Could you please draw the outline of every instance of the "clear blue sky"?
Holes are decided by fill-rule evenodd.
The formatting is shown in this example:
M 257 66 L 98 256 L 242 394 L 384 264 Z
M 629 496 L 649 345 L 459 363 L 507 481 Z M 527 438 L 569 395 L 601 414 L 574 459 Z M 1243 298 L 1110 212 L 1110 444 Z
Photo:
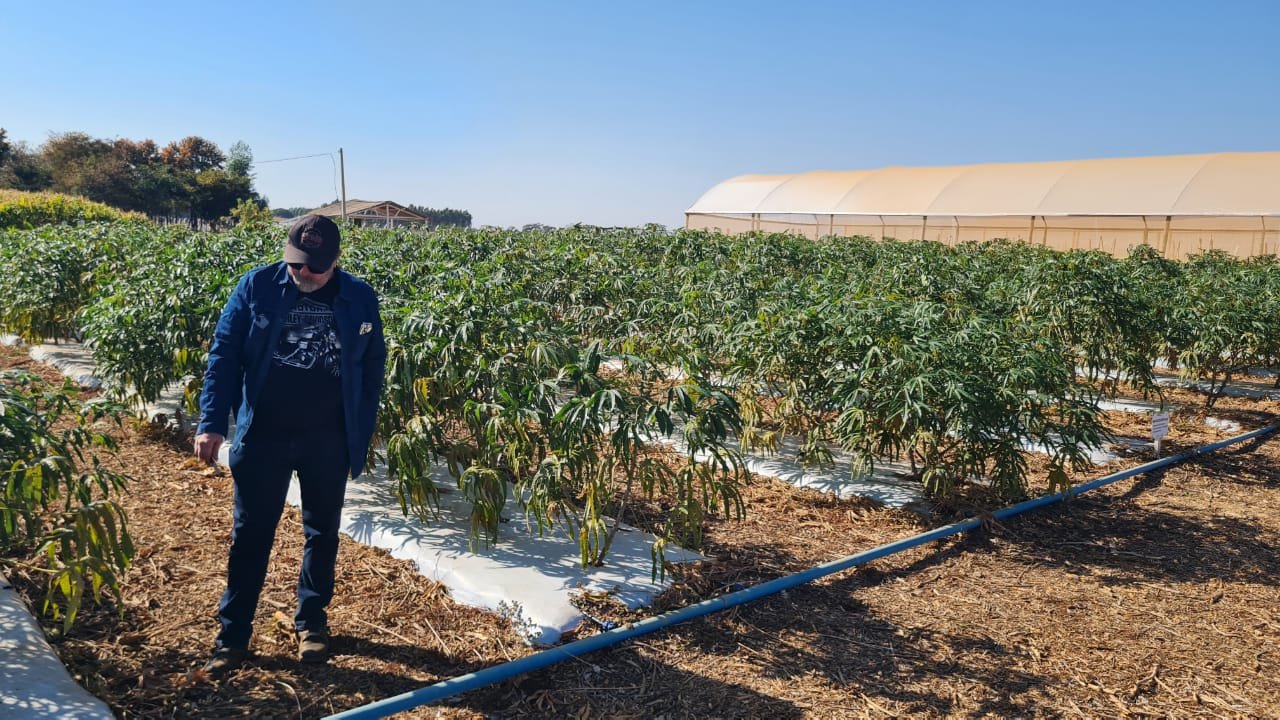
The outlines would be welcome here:
M 82 131 L 101 138 L 149 138 L 161 143 L 200 134 L 225 148 L 244 140 L 261 161 L 345 149 L 348 197 L 468 209 L 478 224 L 681 224 L 684 210 L 716 182 L 743 173 L 1280 149 L 1280 1 L 938 2 L 406 2 L 41 2 L 0 0 L 0 123 L 12 138 L 37 146 L 53 132 Z M 328 157 L 258 165 L 255 185 L 275 206 L 320 205 L 336 196 L 333 164 Z

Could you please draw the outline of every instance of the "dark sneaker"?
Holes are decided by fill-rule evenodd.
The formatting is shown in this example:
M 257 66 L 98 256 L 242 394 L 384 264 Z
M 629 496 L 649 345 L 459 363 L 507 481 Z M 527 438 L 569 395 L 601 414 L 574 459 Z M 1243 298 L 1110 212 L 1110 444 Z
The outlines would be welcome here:
M 302 663 L 326 663 L 329 658 L 329 639 L 326 631 L 310 630 L 303 630 L 298 632 L 299 648 L 299 658 Z
M 241 648 L 220 646 L 215 649 L 211 657 L 204 666 L 203 670 L 216 679 L 240 667 L 249 654 L 247 649 Z

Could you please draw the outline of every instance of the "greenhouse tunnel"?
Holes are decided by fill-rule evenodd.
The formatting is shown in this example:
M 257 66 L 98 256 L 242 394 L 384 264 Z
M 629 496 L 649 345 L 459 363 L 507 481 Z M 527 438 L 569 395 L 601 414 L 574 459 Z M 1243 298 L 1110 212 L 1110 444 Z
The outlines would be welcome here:
M 934 167 L 889 167 L 873 170 L 737 176 L 712 187 L 686 211 L 686 227 L 727 232 L 791 232 L 809 237 L 838 236 L 931 240 L 949 244 L 1002 238 L 1061 249 L 1096 249 L 1123 256 L 1137 244 L 1149 244 L 1175 260 L 1214 248 L 1242 257 L 1280 253 L 1280 152 L 1248 152 L 1024 163 L 1008 163 Z

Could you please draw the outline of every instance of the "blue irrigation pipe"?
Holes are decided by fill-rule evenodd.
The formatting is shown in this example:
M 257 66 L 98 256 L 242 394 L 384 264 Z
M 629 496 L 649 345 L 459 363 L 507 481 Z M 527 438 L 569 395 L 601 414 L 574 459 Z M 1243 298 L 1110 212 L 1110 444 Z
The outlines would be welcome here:
M 328 720 L 370 720 L 383 717 L 518 676 L 686 621 L 749 602 L 930 542 L 979 527 L 984 518 L 970 518 L 779 578 L 620 627 L 557 647 L 550 648 L 519 659 L 453 678 L 413 691 L 328 716 Z M 1265 436 L 1280 430 L 1280 423 L 1224 440 L 1185 451 L 1078 485 L 1061 492 L 1024 501 L 991 513 L 995 519 L 1004 519 L 1064 500 L 1124 479 L 1148 473 L 1238 443 Z

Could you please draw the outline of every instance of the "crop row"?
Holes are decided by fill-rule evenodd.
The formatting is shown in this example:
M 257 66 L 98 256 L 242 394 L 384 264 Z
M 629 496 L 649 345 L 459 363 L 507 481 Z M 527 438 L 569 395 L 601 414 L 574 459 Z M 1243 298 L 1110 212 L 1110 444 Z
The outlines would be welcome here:
M 1151 392 L 1153 365 L 1161 359 L 1218 387 L 1249 366 L 1276 366 L 1280 348 L 1280 277 L 1274 257 L 1241 260 L 1213 252 L 1175 263 L 1144 247 L 1121 260 L 1096 252 L 1060 252 L 1003 242 L 951 246 L 845 237 L 814 242 L 785 235 L 732 236 L 656 228 L 616 230 L 576 227 L 552 232 L 348 230 L 342 263 L 381 293 L 391 352 L 379 430 L 406 511 L 430 514 L 436 495 L 428 476 L 431 464 L 446 464 L 472 505 L 476 538 L 494 538 L 504 503 L 517 498 L 542 527 L 564 526 L 580 540 L 584 563 L 601 562 L 628 501 L 659 497 L 661 540 L 697 545 L 703 520 L 711 513 L 741 514 L 742 448 L 776 447 L 784 436 L 798 436 L 804 463 L 828 462 L 832 445 L 850 452 L 864 468 L 883 458 L 909 459 L 928 491 L 945 498 L 973 478 L 986 478 L 1004 498 L 1028 492 L 1024 444 L 1047 447 L 1055 484 L 1105 439 L 1096 401 L 1125 382 Z M 218 310 L 242 271 L 278 257 L 283 231 L 262 229 L 209 235 L 135 224 L 100 224 L 11 231 L 0 237 L 0 327 L 30 337 L 80 336 L 92 344 L 100 367 L 122 393 L 150 399 L 172 381 L 199 377 Z

